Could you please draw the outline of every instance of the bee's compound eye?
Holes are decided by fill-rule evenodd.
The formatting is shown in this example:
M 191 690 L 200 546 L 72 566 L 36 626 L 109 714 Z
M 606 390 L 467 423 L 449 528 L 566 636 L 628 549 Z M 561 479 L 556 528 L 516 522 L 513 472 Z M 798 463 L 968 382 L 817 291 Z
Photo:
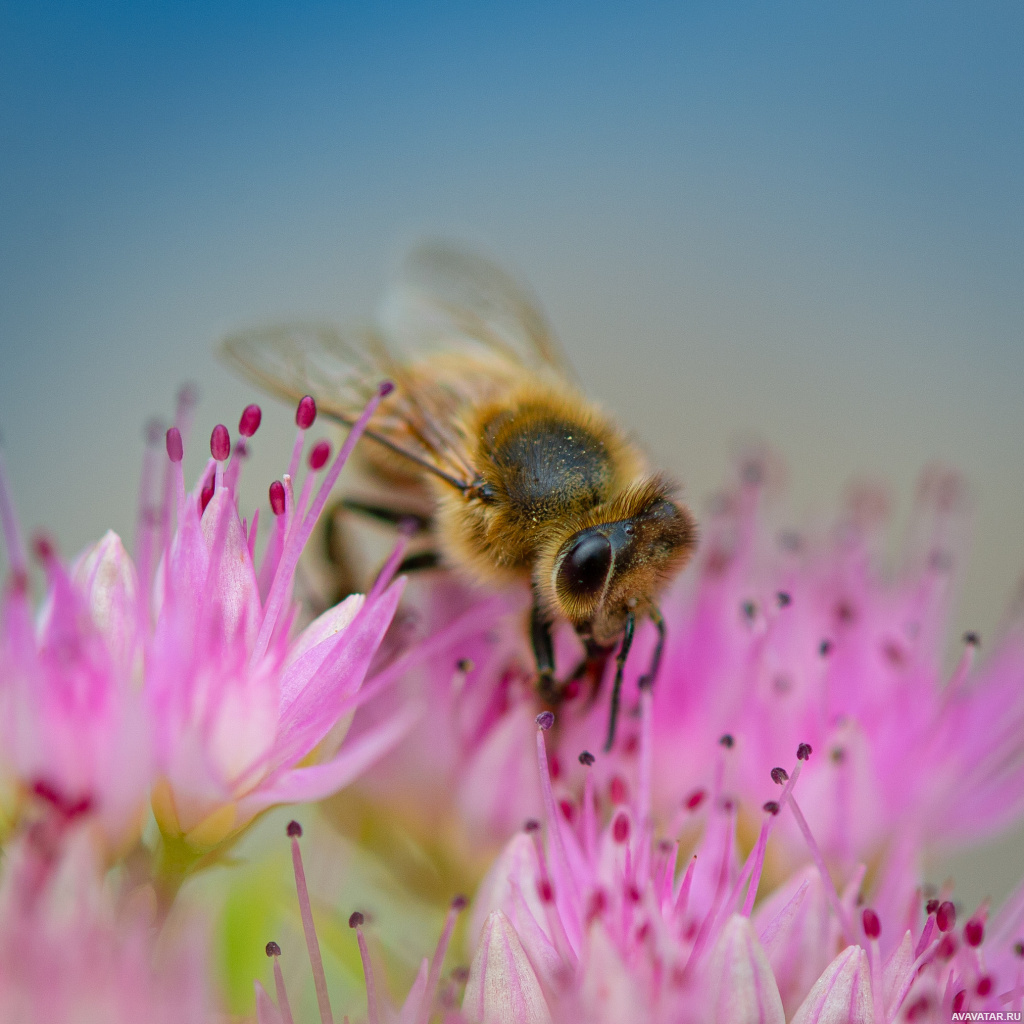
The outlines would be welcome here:
M 594 597 L 602 590 L 612 561 L 612 547 L 608 538 L 598 533 L 587 532 L 571 541 L 558 569 L 558 588 L 580 597 Z

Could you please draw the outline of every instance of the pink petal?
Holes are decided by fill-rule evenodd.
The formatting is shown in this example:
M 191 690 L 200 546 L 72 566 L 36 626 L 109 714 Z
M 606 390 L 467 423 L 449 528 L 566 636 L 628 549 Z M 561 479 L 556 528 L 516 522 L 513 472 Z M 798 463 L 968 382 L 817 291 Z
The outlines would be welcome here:
M 749 919 L 739 914 L 734 914 L 727 923 L 713 951 L 706 970 L 706 981 L 709 987 L 708 993 L 716 1024 L 786 1024 L 781 998 L 767 957 L 756 935 Z
M 463 1013 L 470 1024 L 551 1024 L 551 1015 L 539 983 L 514 929 L 501 911 L 495 911 L 489 917 L 472 964 L 463 1002 Z
M 283 1018 L 260 982 L 256 980 L 254 984 L 256 996 L 256 1014 L 258 1024 L 283 1024 Z
M 332 645 L 325 657 L 319 658 L 316 647 L 302 657 L 293 668 L 314 666 L 309 677 L 289 680 L 288 684 L 295 694 L 294 699 L 282 709 L 274 755 L 277 764 L 286 765 L 300 759 L 321 741 L 345 710 L 345 702 L 356 694 L 381 641 L 389 627 L 404 587 L 402 578 L 369 606 L 365 605 L 349 627 L 322 643 Z
M 212 498 L 202 518 L 201 527 L 206 542 L 210 549 L 210 570 L 216 574 L 210 593 L 220 612 L 220 627 L 228 638 L 242 640 L 248 650 L 254 645 L 260 622 L 261 607 L 255 571 L 244 532 L 235 508 L 233 494 L 224 486 Z
M 848 946 L 835 958 L 812 988 L 792 1019 L 791 1024 L 884 1024 L 875 1020 L 873 1007 L 868 956 L 861 946 Z
M 239 804 L 239 820 L 247 820 L 274 804 L 308 802 L 326 798 L 348 784 L 388 751 L 408 732 L 419 716 L 415 709 L 411 709 L 390 719 L 380 726 L 362 735 L 352 742 L 344 745 L 336 756 L 323 764 L 291 769 L 280 774 L 242 799 Z
M 138 582 L 134 566 L 119 537 L 112 531 L 108 531 L 101 540 L 83 553 L 72 570 L 72 579 L 90 611 L 95 625 L 105 642 L 120 679 L 131 678 L 140 642 L 140 612 Z

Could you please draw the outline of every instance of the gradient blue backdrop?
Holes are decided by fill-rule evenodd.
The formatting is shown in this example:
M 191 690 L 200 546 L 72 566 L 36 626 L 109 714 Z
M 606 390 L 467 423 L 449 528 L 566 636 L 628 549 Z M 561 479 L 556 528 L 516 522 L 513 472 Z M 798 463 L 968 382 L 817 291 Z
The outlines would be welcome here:
M 973 486 L 978 536 L 958 623 L 991 634 L 1024 566 L 1024 358 L 1021 257 L 1024 204 L 1024 10 L 1019 3 L 654 4 L 24 4 L 0 6 L 0 429 L 20 510 L 29 526 L 48 525 L 69 553 L 110 525 L 131 536 L 142 422 L 168 408 L 180 380 L 198 378 L 204 390 L 197 437 L 221 418 L 233 426 L 249 393 L 211 359 L 211 343 L 224 331 L 268 317 L 326 315 L 343 321 L 368 317 L 395 258 L 420 233 L 439 232 L 480 243 L 528 277 L 543 297 L 587 388 L 625 419 L 701 502 L 726 474 L 738 440 L 756 433 L 776 446 L 790 464 L 793 513 L 799 519 L 831 508 L 850 476 L 865 471 L 889 480 L 904 510 L 920 467 L 935 459 L 962 466 Z M 272 407 L 248 481 L 253 502 L 280 468 L 288 444 L 287 411 Z

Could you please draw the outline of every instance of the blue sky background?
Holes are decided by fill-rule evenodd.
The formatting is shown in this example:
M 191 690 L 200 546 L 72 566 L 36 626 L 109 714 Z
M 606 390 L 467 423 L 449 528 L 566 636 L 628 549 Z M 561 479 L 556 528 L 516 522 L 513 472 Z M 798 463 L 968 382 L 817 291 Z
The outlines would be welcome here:
M 1017 3 L 933 3 L 643 4 L 0 4 L 0 430 L 19 507 L 28 526 L 48 525 L 69 553 L 110 525 L 131 536 L 143 422 L 169 410 L 179 381 L 196 378 L 204 390 L 196 438 L 222 419 L 233 427 L 250 392 L 211 359 L 212 342 L 226 330 L 272 317 L 324 315 L 343 321 L 366 319 L 404 246 L 434 231 L 479 243 L 533 282 L 588 390 L 626 421 L 701 503 L 727 473 L 740 438 L 762 436 L 786 458 L 794 518 L 828 512 L 855 473 L 885 478 L 905 511 L 920 467 L 937 459 L 964 469 L 976 501 L 976 541 L 958 624 L 991 635 L 1024 567 L 1024 288 L 1024 9 Z M 270 407 L 248 484 L 257 502 L 289 445 L 288 411 Z

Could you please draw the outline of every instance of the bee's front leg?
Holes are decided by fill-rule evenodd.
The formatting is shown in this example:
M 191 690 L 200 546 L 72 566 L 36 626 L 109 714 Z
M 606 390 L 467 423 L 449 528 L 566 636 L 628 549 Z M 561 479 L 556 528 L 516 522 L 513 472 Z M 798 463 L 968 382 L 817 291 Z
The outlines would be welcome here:
M 605 753 L 610 751 L 614 743 L 619 711 L 624 668 L 632 643 L 635 626 L 635 616 L 631 611 L 626 617 L 624 632 L 619 652 L 616 657 L 616 671 L 611 698 L 608 732 L 604 748 Z
M 558 703 L 558 688 L 555 683 L 554 676 L 555 667 L 553 642 L 551 631 L 551 622 L 536 600 L 531 611 L 530 628 L 531 641 L 538 674 L 537 688 L 539 696 L 545 704 L 554 705 Z
M 650 617 L 657 630 L 658 635 L 648 671 L 638 680 L 638 688 L 643 689 L 653 687 L 659 670 L 662 657 L 666 633 L 666 629 L 664 619 L 657 607 L 652 605 L 649 612 Z

